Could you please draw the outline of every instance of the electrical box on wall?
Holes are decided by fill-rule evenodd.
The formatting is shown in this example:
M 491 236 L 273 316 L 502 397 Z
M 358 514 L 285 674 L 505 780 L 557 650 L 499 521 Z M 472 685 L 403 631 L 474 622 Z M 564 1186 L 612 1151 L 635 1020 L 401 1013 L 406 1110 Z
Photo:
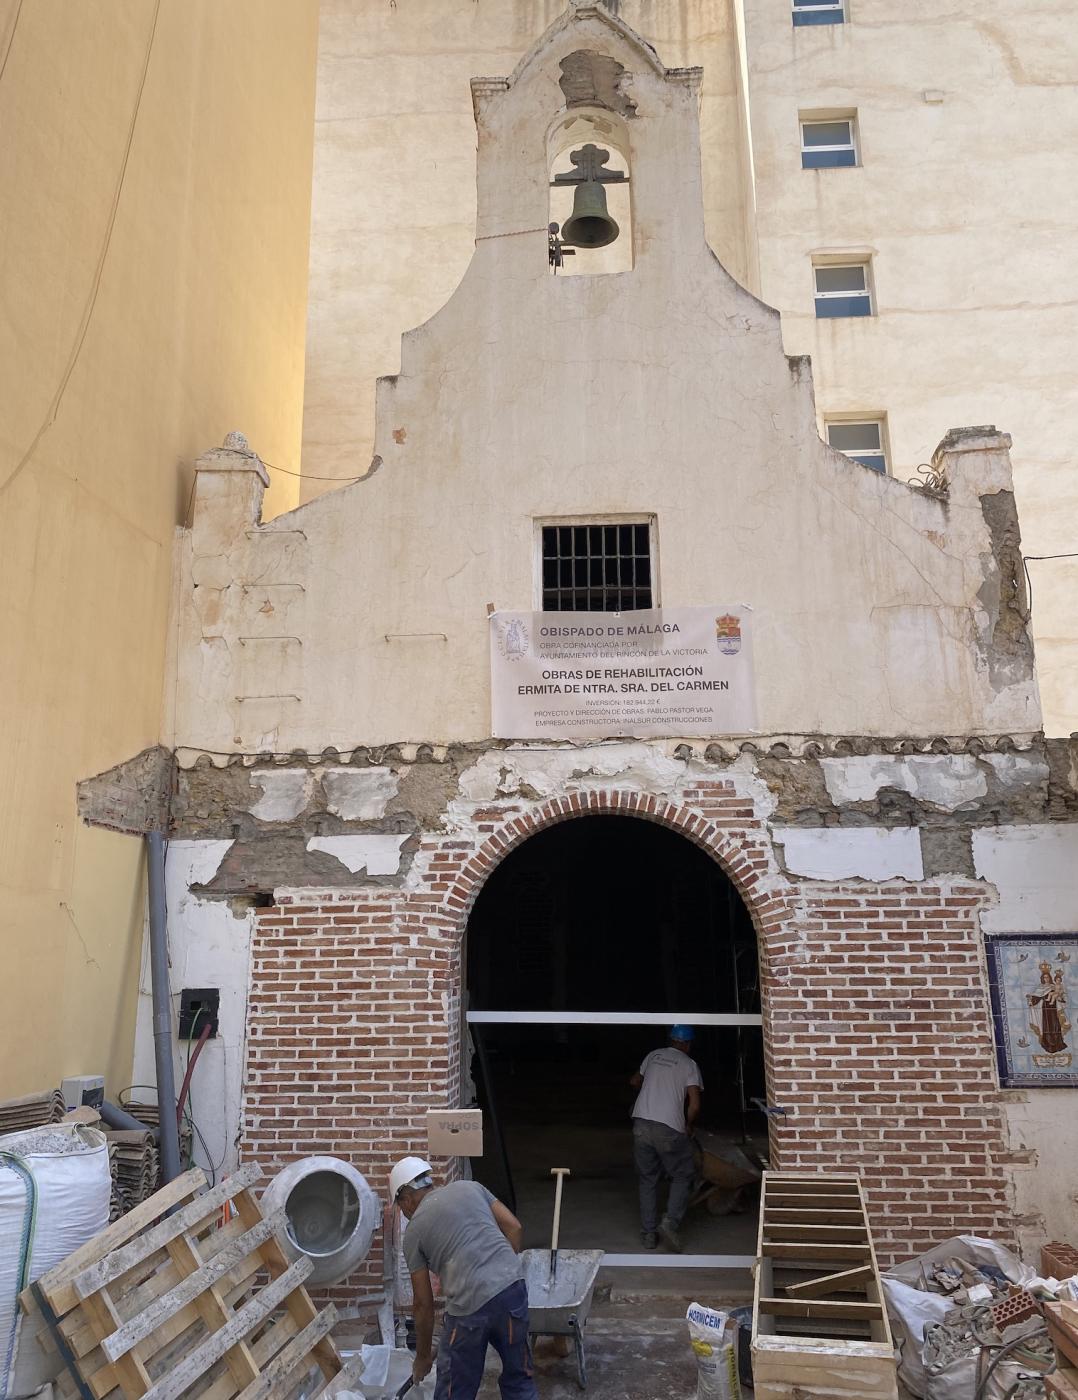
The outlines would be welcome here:
M 83 1106 L 99 1109 L 104 1100 L 104 1077 L 100 1075 L 85 1075 L 65 1078 L 61 1084 L 61 1092 L 64 1098 L 65 1107 L 69 1111 Z
M 220 991 L 216 988 L 183 988 L 180 994 L 178 1039 L 183 1040 L 196 1040 L 201 1036 L 206 1025 L 210 1027 L 209 1038 L 214 1038 L 218 1035 Z

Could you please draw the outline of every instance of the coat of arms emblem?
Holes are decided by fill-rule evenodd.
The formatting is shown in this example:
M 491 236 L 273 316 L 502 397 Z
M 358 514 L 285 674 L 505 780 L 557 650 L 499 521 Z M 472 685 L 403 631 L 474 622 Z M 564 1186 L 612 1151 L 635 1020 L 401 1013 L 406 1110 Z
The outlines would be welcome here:
M 740 651 L 742 642 L 740 620 L 737 615 L 727 614 L 715 618 L 716 637 L 719 649 L 724 655 L 731 656 L 737 655 Z
M 530 642 L 528 629 L 520 618 L 512 618 L 499 628 L 499 640 L 503 656 L 510 661 L 520 660 L 528 654 Z

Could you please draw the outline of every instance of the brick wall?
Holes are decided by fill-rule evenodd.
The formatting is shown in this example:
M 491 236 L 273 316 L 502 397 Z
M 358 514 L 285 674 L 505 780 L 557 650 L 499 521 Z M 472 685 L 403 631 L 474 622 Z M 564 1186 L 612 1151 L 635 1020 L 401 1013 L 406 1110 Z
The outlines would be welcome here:
M 489 872 L 512 847 L 553 822 L 600 812 L 634 815 L 671 826 L 718 858 L 745 898 L 760 935 L 769 1100 L 792 1111 L 771 1125 L 774 1166 L 815 1171 L 857 1170 L 863 1173 L 881 1263 L 886 1264 L 956 1233 L 973 1231 L 1013 1239 L 1000 1160 L 1005 1147 L 976 921 L 985 890 L 975 882 L 890 883 L 790 881 L 778 871 L 764 825 L 730 782 L 708 782 L 679 794 L 678 804 L 626 791 L 575 794 L 526 808 L 516 801 L 475 812 L 473 834 L 425 838 L 406 887 L 284 893 L 256 918 L 249 1013 L 243 1152 L 272 1170 L 297 1156 L 321 1152 L 352 1158 L 383 1196 L 389 1167 L 400 1154 L 424 1150 L 426 1109 L 459 1103 L 461 944 L 468 913 Z M 380 1278 L 380 1260 L 370 1258 L 364 1278 Z M 331 1292 L 346 1301 L 357 1280 Z

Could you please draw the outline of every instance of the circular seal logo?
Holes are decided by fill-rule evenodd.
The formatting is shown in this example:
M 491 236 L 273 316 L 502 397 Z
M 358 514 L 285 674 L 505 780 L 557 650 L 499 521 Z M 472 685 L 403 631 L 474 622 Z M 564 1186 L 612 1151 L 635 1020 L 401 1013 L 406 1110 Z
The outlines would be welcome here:
M 499 625 L 498 632 L 499 647 L 504 658 L 509 661 L 518 661 L 527 656 L 530 649 L 530 638 L 527 626 L 520 618 L 512 618 Z

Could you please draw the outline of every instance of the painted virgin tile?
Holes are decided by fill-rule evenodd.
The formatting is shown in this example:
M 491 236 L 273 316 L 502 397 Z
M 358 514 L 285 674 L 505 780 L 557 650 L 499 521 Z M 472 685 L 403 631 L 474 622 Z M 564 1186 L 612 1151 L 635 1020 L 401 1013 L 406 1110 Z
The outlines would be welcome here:
M 1078 1007 L 1078 932 L 1051 936 L 1040 934 L 986 935 L 986 942 L 996 1050 L 1001 1084 L 1013 1086 L 1078 1086 L 1078 1033 L 1072 1021 L 1072 1008 Z

